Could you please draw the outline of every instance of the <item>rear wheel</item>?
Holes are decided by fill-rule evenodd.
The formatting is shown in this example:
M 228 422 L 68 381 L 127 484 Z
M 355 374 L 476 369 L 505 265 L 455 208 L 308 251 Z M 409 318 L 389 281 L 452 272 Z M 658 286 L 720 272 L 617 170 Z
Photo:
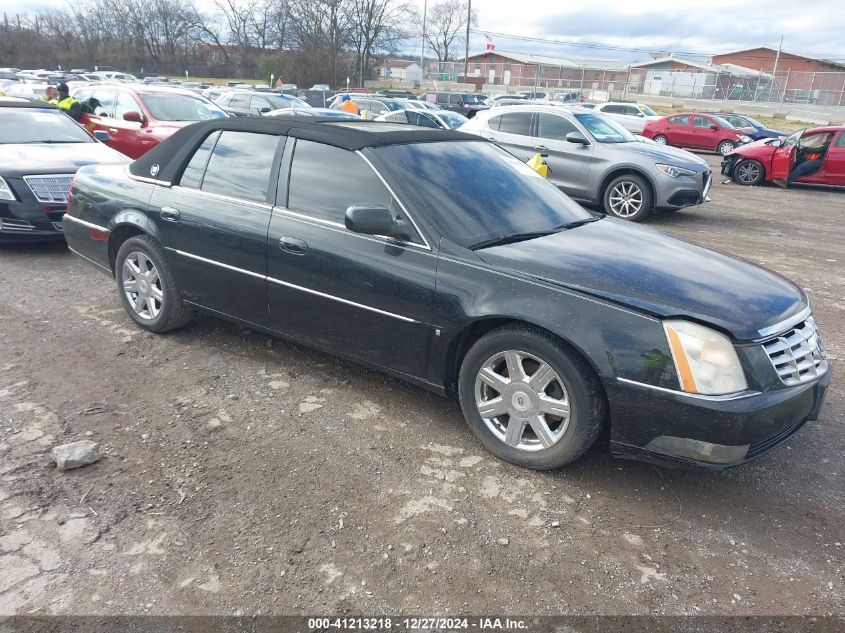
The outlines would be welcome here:
M 599 381 L 587 363 L 549 333 L 526 326 L 512 326 L 494 330 L 475 343 L 466 355 L 461 366 L 459 380 L 459 397 L 465 419 L 474 433 L 491 452 L 505 460 L 518 465 L 539 470 L 558 468 L 575 460 L 595 442 L 605 417 L 604 401 Z
M 653 142 L 663 145 L 668 145 L 668 139 L 665 135 L 661 135 L 659 134 L 653 137 Z
M 735 144 L 729 140 L 724 140 L 719 143 L 716 150 L 718 154 L 724 156 L 726 155 L 735 148 Z
M 743 159 L 735 165 L 732 176 L 734 181 L 739 184 L 749 186 L 758 185 L 763 182 L 765 173 L 763 165 L 758 161 L 751 159 Z
M 115 273 L 119 292 L 125 308 L 134 321 L 142 327 L 153 332 L 165 332 L 182 326 L 191 319 L 192 309 L 182 298 L 162 249 L 152 238 L 146 235 L 140 235 L 127 239 L 120 247 L 116 256 Z
M 645 180 L 640 176 L 633 174 L 624 174 L 612 180 L 605 189 L 603 200 L 603 205 L 606 213 L 617 218 L 638 222 L 644 220 L 651 212 L 653 203 L 651 191 Z

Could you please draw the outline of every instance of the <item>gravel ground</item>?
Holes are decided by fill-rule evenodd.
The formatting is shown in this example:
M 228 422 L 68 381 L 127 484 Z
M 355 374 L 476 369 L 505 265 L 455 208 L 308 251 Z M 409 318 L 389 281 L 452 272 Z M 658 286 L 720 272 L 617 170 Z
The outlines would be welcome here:
M 565 471 L 537 473 L 510 466 L 487 454 L 465 426 L 456 403 L 359 367 L 209 317 L 176 332 L 159 337 L 139 330 L 122 310 L 112 280 L 60 246 L 0 246 L 0 614 L 253 614 L 378 613 L 621 614 L 843 614 L 844 490 L 843 384 L 835 377 L 821 419 L 756 463 L 723 473 L 669 469 L 611 458 L 600 446 Z M 842 228 L 845 193 L 822 189 L 745 188 L 717 181 L 709 204 L 651 220 L 653 227 L 760 262 L 794 279 L 809 292 L 835 372 L 845 351 L 845 241 Z M 53 445 L 84 439 L 99 441 L 102 460 L 79 470 L 60 472 L 50 462 Z

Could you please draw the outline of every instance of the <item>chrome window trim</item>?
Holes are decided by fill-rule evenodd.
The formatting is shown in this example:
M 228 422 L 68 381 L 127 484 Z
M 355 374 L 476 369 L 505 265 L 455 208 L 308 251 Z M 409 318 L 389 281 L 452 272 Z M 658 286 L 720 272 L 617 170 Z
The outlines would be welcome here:
M 191 253 L 168 247 L 167 250 L 182 256 L 226 269 L 231 271 L 245 274 L 249 276 L 318 296 L 376 313 L 410 323 L 425 324 L 414 319 L 355 302 L 332 295 L 294 284 L 278 279 L 229 265 L 224 263 L 199 256 Z
M 105 233 L 110 233 L 112 230 L 101 226 L 81 219 L 73 216 L 67 213 L 62 216 L 62 221 L 69 220 L 73 222 L 81 225 L 91 229 L 98 230 Z
M 617 382 L 664 393 L 702 400 L 718 402 L 739 400 L 759 395 L 759 392 L 753 391 L 745 391 L 719 395 L 711 395 L 692 393 L 657 386 L 628 379 L 621 377 L 616 377 Z
M 432 253 L 431 249 L 423 245 L 387 237 L 371 236 L 353 232 L 346 228 L 344 224 L 312 216 L 286 208 L 282 206 L 274 206 L 272 212 L 288 215 L 304 222 L 313 224 L 360 238 L 383 244 L 400 247 L 412 247 L 422 252 Z
M 124 167 L 124 171 L 127 177 L 133 180 L 146 183 L 170 188 L 172 187 L 172 183 L 168 181 L 163 181 L 151 178 L 140 176 L 135 175 L 130 172 L 128 165 Z
M 231 203 L 243 204 L 268 211 L 272 211 L 273 206 L 265 202 L 261 202 L 249 200 L 212 192 L 208 192 L 203 190 L 189 187 L 183 187 L 180 185 L 173 185 L 172 190 L 177 192 L 198 194 L 204 197 Z
M 798 314 L 768 327 L 762 329 L 758 331 L 758 336 L 762 339 L 767 338 L 773 335 L 782 333 L 790 329 L 795 325 L 807 319 L 812 313 L 811 307 L 809 305 Z
M 355 153 L 359 155 L 372 170 L 386 188 L 390 194 L 397 202 L 405 215 L 412 224 L 428 250 L 432 250 L 430 244 L 403 202 L 390 186 L 373 164 L 359 149 Z

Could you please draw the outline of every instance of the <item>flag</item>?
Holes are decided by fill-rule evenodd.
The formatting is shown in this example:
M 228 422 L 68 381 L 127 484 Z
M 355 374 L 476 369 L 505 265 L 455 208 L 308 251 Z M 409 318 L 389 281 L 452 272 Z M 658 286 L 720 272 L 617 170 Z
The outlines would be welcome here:
M 492 40 L 490 36 L 486 36 L 486 50 L 493 50 L 495 49 L 495 45 Z

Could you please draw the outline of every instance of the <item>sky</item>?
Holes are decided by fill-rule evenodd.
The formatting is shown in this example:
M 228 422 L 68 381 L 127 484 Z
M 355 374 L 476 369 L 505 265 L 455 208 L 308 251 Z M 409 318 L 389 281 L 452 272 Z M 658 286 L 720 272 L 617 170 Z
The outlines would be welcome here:
M 478 31 L 626 49 L 639 49 L 643 52 L 560 45 L 493 35 L 492 40 L 498 50 L 572 58 L 649 59 L 648 51 L 673 51 L 678 54 L 695 53 L 701 56 L 764 45 L 776 47 L 782 35 L 784 51 L 845 61 L 845 40 L 842 36 L 842 28 L 845 23 L 845 0 L 708 0 L 704 2 L 682 2 L 671 0 L 473 0 L 473 8 L 478 14 Z M 25 13 L 40 7 L 64 7 L 68 0 L 1 0 L 0 11 Z M 470 53 L 483 51 L 486 39 L 482 33 L 474 33 L 471 38 Z M 419 45 L 408 41 L 405 52 L 419 51 Z M 410 0 L 422 10 L 423 0 Z M 199 4 L 211 6 L 213 0 L 200 0 Z

